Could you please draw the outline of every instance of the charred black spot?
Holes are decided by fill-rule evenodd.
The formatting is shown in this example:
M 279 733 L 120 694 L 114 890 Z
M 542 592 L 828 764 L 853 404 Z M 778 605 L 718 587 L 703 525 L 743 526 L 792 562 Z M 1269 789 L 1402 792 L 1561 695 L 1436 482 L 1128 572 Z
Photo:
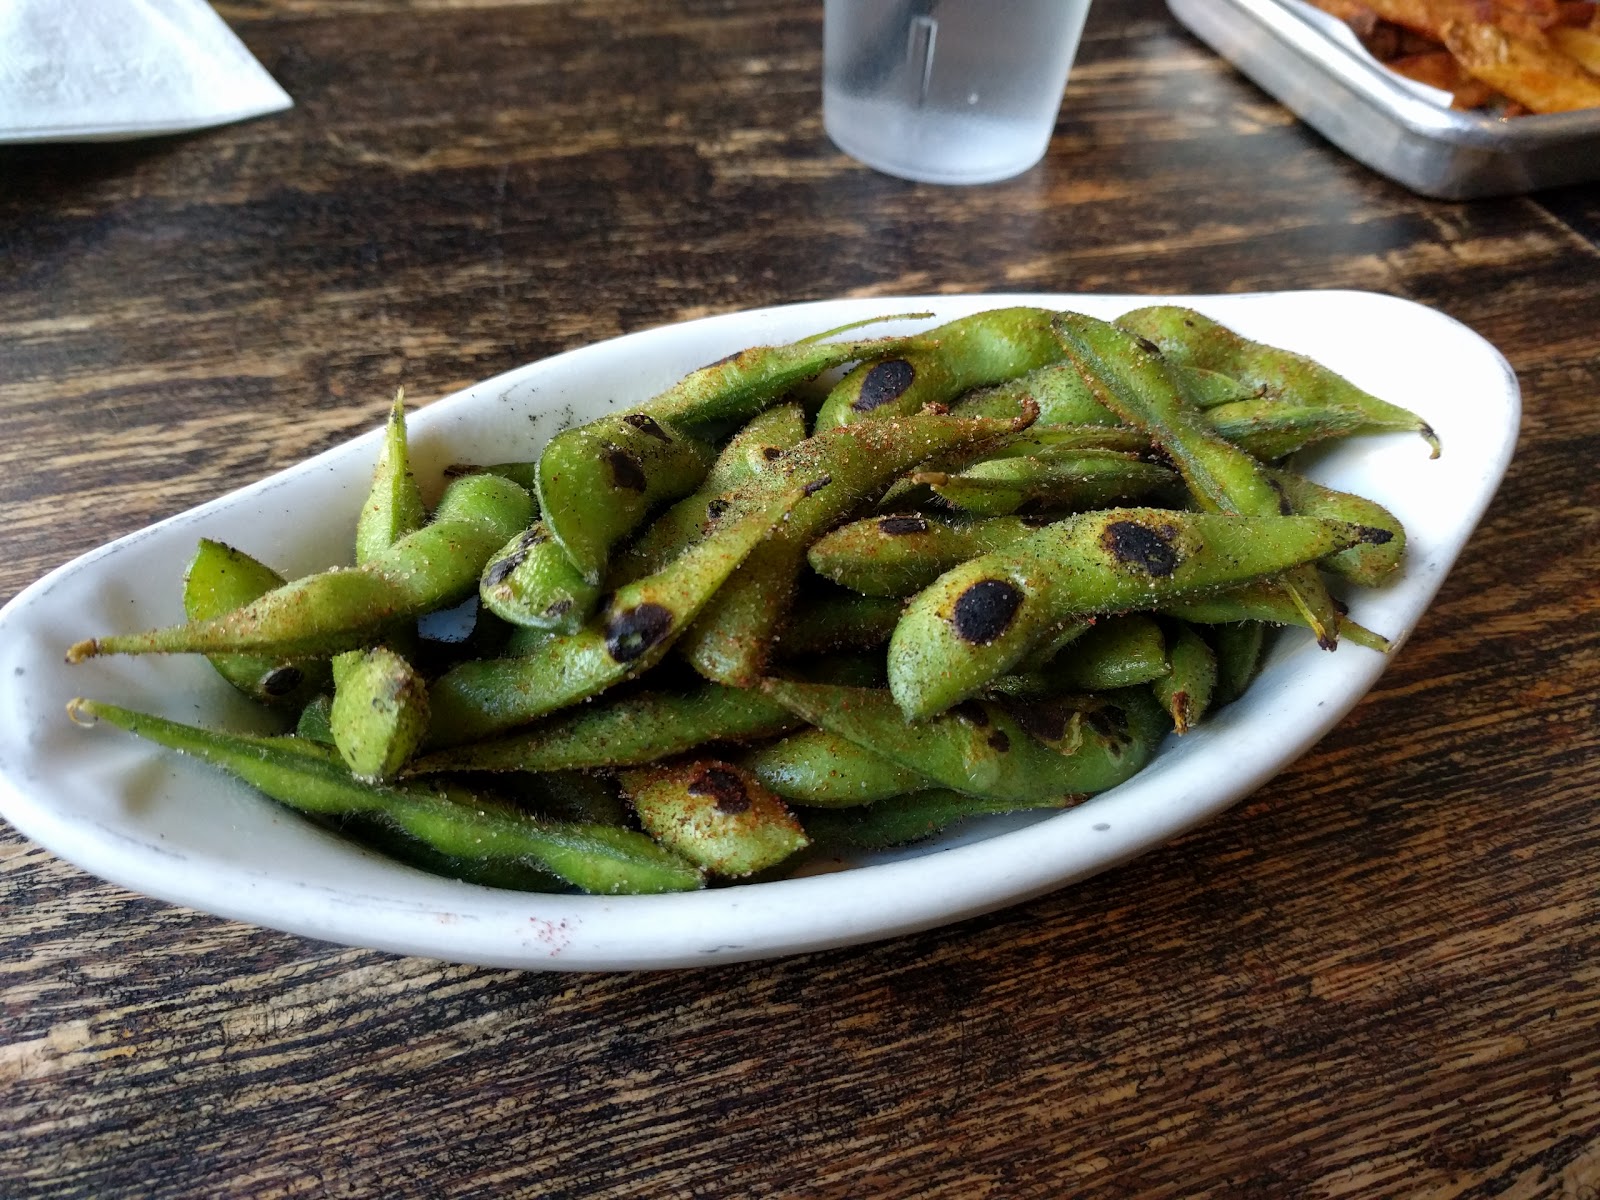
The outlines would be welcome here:
M 663 606 L 646 602 L 616 614 L 607 623 L 605 634 L 608 653 L 617 663 L 629 663 L 639 658 L 665 638 L 674 626 L 673 614 Z
M 986 741 L 989 747 L 998 753 L 1004 753 L 1009 751 L 1011 743 L 1008 735 L 1003 730 L 995 729 Z
M 812 496 L 832 482 L 831 476 L 825 475 L 818 479 L 805 485 L 803 489 L 803 494 L 806 498 Z
M 955 603 L 951 618 L 956 634 L 965 642 L 982 645 L 993 641 L 1004 633 L 1022 602 L 1023 594 L 1013 585 L 1003 580 L 987 579 L 973 584 L 964 591 Z
M 1119 707 L 1112 705 L 1107 705 L 1090 710 L 1084 714 L 1084 721 L 1092 731 L 1115 748 L 1125 745 L 1131 740 L 1127 714 Z
M 878 522 L 878 529 L 882 534 L 890 536 L 902 536 L 926 533 L 929 528 L 928 522 L 922 517 L 917 515 L 894 515 L 882 518 Z
M 915 379 L 915 369 L 910 362 L 903 359 L 893 359 L 876 364 L 868 370 L 862 381 L 858 396 L 851 406 L 856 412 L 869 412 L 898 398 L 911 386 Z
M 671 442 L 672 438 L 654 419 L 644 413 L 633 413 L 626 415 L 622 418 L 624 422 L 643 433 L 664 442 Z
M 484 574 L 484 583 L 490 587 L 497 587 L 506 581 L 526 559 L 528 550 L 520 547 L 515 551 L 490 563 Z
M 646 489 L 647 483 L 643 465 L 637 456 L 622 448 L 610 445 L 605 452 L 604 457 L 612 475 L 613 487 L 643 493 Z
M 563 616 L 572 609 L 574 602 L 569 598 L 554 602 L 546 607 L 544 614 L 547 618 L 555 619 Z
M 1074 711 L 1061 704 L 1046 701 L 1023 704 L 1010 704 L 1006 706 L 1009 714 L 1026 733 L 1045 742 L 1057 742 L 1065 737 Z
M 1160 357 L 1162 353 L 1161 348 L 1154 342 L 1143 336 L 1136 336 L 1136 343 L 1146 352 L 1155 356 Z
M 769 462 L 778 459 L 783 454 L 783 450 L 779 447 L 773 446 L 766 446 L 762 448 L 762 455 Z
M 720 498 L 715 498 L 707 503 L 707 514 L 709 519 L 714 520 L 720 518 L 728 509 L 730 501 Z
M 1293 510 L 1288 497 L 1280 482 L 1269 477 L 1267 481 L 1269 485 L 1277 495 L 1279 513 L 1283 516 L 1293 516 Z
M 295 690 L 301 683 L 304 677 L 301 669 L 292 665 L 283 665 L 268 671 L 259 681 L 260 690 L 266 695 L 276 697 L 284 696 Z
M 1152 576 L 1163 577 L 1171 575 L 1179 564 L 1180 558 L 1170 541 L 1177 531 L 1169 525 L 1154 529 L 1133 520 L 1118 520 L 1107 525 L 1102 536 L 1102 543 L 1109 554 L 1119 562 L 1140 566 Z
M 751 801 L 743 780 L 732 770 L 723 766 L 709 766 L 689 783 L 687 789 L 688 795 L 714 797 L 716 811 L 725 815 L 737 815 L 750 809 Z
M 1373 545 L 1385 545 L 1393 539 L 1393 532 L 1378 527 L 1364 526 L 1361 530 L 1360 539 L 1363 543 Z
M 991 723 L 988 714 L 977 702 L 968 701 L 957 705 L 951 710 L 953 715 L 979 728 L 985 728 Z

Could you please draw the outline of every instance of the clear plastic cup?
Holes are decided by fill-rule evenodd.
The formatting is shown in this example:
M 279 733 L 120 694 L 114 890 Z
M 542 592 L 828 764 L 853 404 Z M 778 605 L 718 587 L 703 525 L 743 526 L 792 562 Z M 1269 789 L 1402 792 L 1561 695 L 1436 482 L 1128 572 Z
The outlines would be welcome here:
M 838 147 L 875 169 L 907 179 L 946 184 L 981 184 L 1015 176 L 1038 162 L 1048 147 L 1090 0 L 825 0 L 824 69 L 824 126 Z

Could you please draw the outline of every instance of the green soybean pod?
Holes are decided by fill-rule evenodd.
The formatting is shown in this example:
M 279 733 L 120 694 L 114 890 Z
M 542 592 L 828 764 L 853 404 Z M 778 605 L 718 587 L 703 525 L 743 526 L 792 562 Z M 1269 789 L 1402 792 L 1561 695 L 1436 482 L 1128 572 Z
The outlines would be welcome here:
M 1386 541 L 1366 541 L 1323 560 L 1322 568 L 1367 588 L 1378 586 L 1398 568 L 1404 555 L 1406 540 L 1403 524 L 1383 506 L 1367 498 L 1327 487 L 1291 471 L 1275 470 L 1270 475 L 1296 513 L 1309 516 L 1355 522 L 1385 531 L 1390 535 Z
M 1084 722 L 1079 711 L 1056 717 L 1062 710 L 1048 706 L 1012 707 L 977 701 L 925 720 L 908 721 L 889 694 L 879 689 L 847 688 L 769 679 L 762 688 L 815 726 L 826 729 L 949 788 L 997 799 L 1026 802 L 1073 793 L 1090 794 L 1119 784 L 1147 762 L 1167 727 L 1166 718 L 1145 689 L 1132 689 L 1098 701 L 1102 716 L 1114 712 L 1115 718 Z
M 371 487 L 357 522 L 355 550 L 357 564 L 363 563 L 384 553 L 396 542 L 425 524 L 427 515 L 420 489 L 410 467 L 402 389 L 397 393 L 391 408 Z
M 294 658 L 334 654 L 377 642 L 397 623 L 461 602 L 477 587 L 479 573 L 494 551 L 531 520 L 532 504 L 525 490 L 497 476 L 476 475 L 455 480 L 446 490 L 433 521 L 358 567 L 330 571 L 293 581 L 236 610 L 215 618 L 129 635 L 115 635 L 81 642 L 68 650 L 69 663 L 109 653 L 263 653 Z
M 1271 581 L 1260 580 L 1205 595 L 1183 597 L 1162 603 L 1158 608 L 1162 613 L 1194 624 L 1215 625 L 1247 621 L 1307 627 L 1304 615 Z M 1340 639 L 1380 652 L 1387 652 L 1390 647 L 1389 639 L 1353 621 L 1347 614 L 1340 613 L 1338 627 Z
M 997 800 L 944 789 L 933 789 L 880 800 L 865 806 L 848 808 L 804 810 L 800 817 L 817 853 L 832 854 L 854 851 L 888 850 L 926 840 L 961 822 L 981 817 L 1034 809 L 1060 809 L 1068 806 L 1077 798 L 1069 796 L 1047 797 L 1033 801 Z
M 216 620 L 283 585 L 283 576 L 244 552 L 222 543 L 202 538 L 185 572 L 183 583 L 183 609 L 189 621 Z M 331 685 L 330 669 L 325 659 L 286 659 L 278 656 L 213 654 L 207 657 L 220 676 L 241 692 L 259 702 L 275 708 L 303 708 L 310 699 Z
M 1419 431 L 1437 457 L 1440 446 L 1432 428 L 1415 414 L 1371 395 L 1311 358 L 1251 340 L 1192 309 L 1178 306 L 1152 306 L 1128 312 L 1116 320 L 1118 326 L 1155 344 L 1169 363 L 1221 372 L 1270 396 L 1283 398 L 1301 405 L 1325 408 L 1344 407 L 1363 414 L 1367 423 L 1364 432 Z
M 746 754 L 740 764 L 779 797 L 802 805 L 833 808 L 859 805 L 929 787 L 927 775 L 895 763 L 831 731 L 809 727 Z
M 808 846 L 810 841 L 789 808 L 749 772 L 716 759 L 700 759 L 690 762 L 624 770 L 620 775 L 621 787 L 644 829 L 659 843 L 720 878 L 739 878 L 772 868 Z
M 895 697 L 909 718 L 929 717 L 972 695 L 1023 658 L 1031 648 L 1076 618 L 1127 611 L 1150 611 L 1185 597 L 1223 589 L 1327 556 L 1369 537 L 1388 537 L 1386 531 L 1304 517 L 1247 517 L 1134 508 L 1081 514 L 1045 527 L 1001 551 L 976 558 L 950 571 L 912 600 L 896 628 L 889 649 L 889 679 Z
M 489 612 L 513 625 L 572 634 L 590 617 L 601 595 L 601 586 L 589 583 L 554 539 L 545 523 L 539 520 L 513 538 L 487 563 L 479 582 L 480 601 Z
M 409 774 L 467 771 L 548 771 L 639 765 L 686 752 L 710 742 L 744 741 L 776 736 L 795 728 L 800 722 L 781 705 L 755 692 L 705 683 L 683 692 L 646 692 L 552 716 L 536 726 L 500 738 L 469 744 L 423 757 L 411 765 Z
M 815 421 L 818 431 L 866 418 L 903 417 L 917 412 L 930 403 L 948 403 L 975 387 L 998 383 L 1065 357 L 1051 327 L 1052 312 L 1036 308 L 1018 307 L 989 310 L 953 320 L 919 335 L 919 345 L 897 355 L 864 362 L 844 377 L 824 402 Z
M 68 706 L 75 720 L 98 718 L 148 740 L 216 765 L 284 805 L 317 816 L 373 818 L 415 838 L 446 857 L 528 862 L 583 890 L 603 894 L 644 893 L 689 890 L 703 886 L 699 869 L 639 833 L 612 826 L 540 822 L 509 806 L 457 789 L 418 784 L 371 785 L 355 779 L 323 749 L 297 738 L 264 738 L 199 729 L 105 703 L 80 699 Z
M 969 515 L 995 517 L 1030 511 L 1075 511 L 1143 501 L 1158 493 L 1172 493 L 1179 480 L 1170 470 L 1132 454 L 1105 450 L 1082 450 L 1045 457 L 1009 457 L 981 461 L 953 474 L 925 472 L 912 476 L 912 482 L 925 484 L 945 503 Z
M 777 638 L 775 649 L 783 660 L 791 661 L 808 656 L 848 650 L 868 650 L 887 644 L 903 612 L 903 604 L 899 599 L 856 594 L 837 589 L 822 591 L 814 588 L 800 600 Z
M 1011 516 L 971 519 L 930 516 L 917 513 L 898 513 L 852 522 L 822 536 L 808 548 L 807 559 L 814 572 L 838 584 L 869 596 L 904 597 L 921 590 L 945 571 L 980 554 L 1001 549 L 1040 527 L 1040 522 L 1031 518 Z
M 427 683 L 405 658 L 385 645 L 346 653 L 334 658 L 335 691 L 328 717 L 332 740 L 355 778 L 375 783 L 395 776 L 421 745 L 428 731 L 429 717 Z
M 1218 681 L 1218 663 L 1211 648 L 1188 624 L 1181 625 L 1171 641 L 1170 670 L 1152 681 L 1153 693 L 1172 719 L 1177 734 L 1184 734 L 1200 722 L 1211 707 Z
M 1269 626 L 1262 621 L 1244 620 L 1211 626 L 1212 641 L 1217 664 L 1217 684 L 1213 699 L 1215 707 L 1225 705 L 1243 695 L 1259 670 L 1265 649 Z
M 1071 642 L 1053 660 L 1016 683 L 1004 685 L 1005 676 L 995 682 L 1008 694 L 1042 694 L 1104 691 L 1150 683 L 1168 674 L 1170 668 L 1166 638 L 1155 620 L 1144 614 L 1127 614 L 1099 620 Z
M 1220 406 L 1207 412 L 1206 417 L 1218 434 L 1264 462 L 1279 460 L 1315 444 L 1364 432 L 1367 424 L 1360 414 L 1348 409 L 1308 407 L 1270 399 L 1255 399 Z

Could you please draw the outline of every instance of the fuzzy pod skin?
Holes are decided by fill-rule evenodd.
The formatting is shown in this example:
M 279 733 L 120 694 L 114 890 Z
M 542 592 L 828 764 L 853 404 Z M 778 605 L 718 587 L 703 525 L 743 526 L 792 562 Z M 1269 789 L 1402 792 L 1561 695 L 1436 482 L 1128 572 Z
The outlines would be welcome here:
M 701 483 L 715 458 L 711 445 L 646 412 L 637 410 L 606 417 L 558 434 L 542 451 L 537 468 L 539 506 L 544 524 L 584 582 L 599 587 L 613 547 L 637 527 L 654 507 L 689 494 Z
M 119 635 L 82 642 L 68 650 L 69 663 L 102 654 L 172 652 L 273 654 L 291 658 L 334 654 L 378 642 L 395 623 L 461 602 L 476 589 L 480 572 L 491 555 L 531 520 L 532 502 L 523 488 L 496 476 L 476 475 L 456 480 L 446 490 L 433 521 L 359 567 L 330 571 L 293 581 L 232 612 L 211 619 L 132 635 Z
M 1303 612 L 1271 580 L 1260 580 L 1205 595 L 1183 597 L 1160 605 L 1159 612 L 1193 624 L 1218 625 L 1240 622 L 1258 622 L 1276 626 L 1293 626 L 1308 628 Z M 1388 638 L 1363 626 L 1341 613 L 1338 628 L 1341 639 L 1374 651 L 1387 652 L 1390 647 Z
M 1440 446 L 1432 428 L 1415 414 L 1367 393 L 1326 367 L 1305 356 L 1246 339 L 1192 309 L 1176 306 L 1152 306 L 1125 313 L 1115 321 L 1120 328 L 1154 343 L 1168 362 L 1182 366 L 1217 371 L 1269 396 L 1314 408 L 1346 408 L 1361 413 L 1367 422 L 1362 432 L 1413 431 L 1421 434 L 1437 457 Z
M 980 461 L 954 474 L 922 473 L 913 476 L 913 482 L 924 483 L 946 504 L 974 517 L 994 517 L 1032 511 L 1067 512 L 1137 502 L 1158 494 L 1173 492 L 1178 481 L 1173 472 L 1130 453 L 1106 450 L 1079 450 L 1047 457 L 1008 457 Z
M 419 748 L 429 727 L 428 690 L 426 682 L 407 660 L 385 645 L 366 650 L 346 652 L 334 660 L 335 691 L 329 715 L 329 725 L 334 743 L 347 767 L 357 779 L 375 783 L 394 777 Z
M 834 732 L 894 763 L 920 773 L 944 787 L 1007 802 L 1029 803 L 1070 794 L 1092 794 L 1122 782 L 1146 763 L 1169 725 L 1146 690 L 1134 689 L 1092 702 L 1087 709 L 1044 704 L 1007 706 L 976 701 L 928 720 L 909 722 L 890 695 L 881 689 L 847 688 L 768 679 L 762 689 L 815 726 Z
M 1150 683 L 1170 673 L 1167 642 L 1159 625 L 1151 617 L 1140 614 L 1128 614 L 1097 621 L 1049 662 L 1031 673 L 998 677 L 990 687 L 1006 695 L 1019 696 L 1104 691 Z
M 191 623 L 219 618 L 260 598 L 286 582 L 278 573 L 242 551 L 222 543 L 202 538 L 184 574 L 182 599 L 185 616 Z M 304 707 L 314 696 L 331 686 L 330 666 L 325 659 L 288 660 L 275 656 L 214 654 L 207 657 L 220 676 L 244 694 L 269 707 L 292 710 Z
M 355 539 L 356 563 L 360 565 L 383 554 L 396 542 L 423 526 L 428 517 L 419 486 L 410 468 L 402 388 L 395 397 L 385 429 L 385 435 L 367 499 L 358 518 Z
M 829 810 L 806 810 L 801 818 L 817 853 L 885 850 L 926 840 L 963 821 L 1029 809 L 1059 809 L 1069 806 L 1074 797 L 1051 797 L 1031 802 L 994 800 L 944 789 L 934 789 L 880 800 L 866 806 Z
M 1326 487 L 1291 471 L 1275 470 L 1270 475 L 1295 512 L 1303 515 L 1354 522 L 1387 531 L 1391 536 L 1384 542 L 1363 542 L 1328 558 L 1320 564 L 1323 569 L 1366 587 L 1378 587 L 1399 568 L 1405 552 L 1406 538 L 1403 524 L 1383 506 L 1367 498 Z
M 886 645 L 904 611 L 901 599 L 861 595 L 838 589 L 820 594 L 811 593 L 801 599 L 774 647 L 777 656 L 788 662 L 814 655 L 845 651 L 863 651 Z
M 1216 591 L 1319 559 L 1370 537 L 1388 537 L 1385 531 L 1303 517 L 1245 517 L 1154 509 L 1114 509 L 1079 515 L 1043 528 L 1002 551 L 977 558 L 945 574 L 910 603 L 890 642 L 889 671 L 891 691 L 909 718 L 934 716 L 973 694 L 1019 661 L 1032 647 L 1072 620 L 1098 614 L 1153 610 L 1185 597 Z
M 702 759 L 665 766 L 625 770 L 619 776 L 622 789 L 643 827 L 657 842 L 720 878 L 739 878 L 772 868 L 810 845 L 808 836 L 785 804 L 749 772 L 716 759 Z
M 532 864 L 581 890 L 602 894 L 643 894 L 696 889 L 704 883 L 699 869 L 639 833 L 609 826 L 542 822 L 500 802 L 457 789 L 418 784 L 375 785 L 359 781 L 317 745 L 294 738 L 268 738 L 220 733 L 188 726 L 96 701 L 77 700 L 68 708 L 76 720 L 96 718 L 164 746 L 209 762 L 290 808 L 316 816 L 370 818 L 414 838 L 443 856 L 479 860 L 507 860 Z
M 1218 434 L 1204 414 L 1189 406 L 1171 381 L 1161 350 L 1154 344 L 1116 326 L 1079 314 L 1063 314 L 1056 326 L 1074 361 L 1107 406 L 1148 435 L 1175 465 L 1197 504 L 1206 511 L 1236 513 L 1258 517 L 1293 511 L 1263 464 Z M 1278 583 L 1300 609 L 1325 650 L 1337 645 L 1338 610 L 1322 579 L 1313 566 L 1288 570 Z
M 557 715 L 532 728 L 505 737 L 458 747 L 417 760 L 407 774 L 465 771 L 550 771 L 639 765 L 686 752 L 709 742 L 744 741 L 776 736 L 794 729 L 800 723 L 781 705 L 757 693 L 707 683 L 683 693 L 650 692 Z
M 590 584 L 574 566 L 543 521 L 538 521 L 509 541 L 487 564 L 479 581 L 479 599 L 489 612 L 513 625 L 570 634 L 576 632 L 588 619 L 600 599 L 601 587 Z
M 829 808 L 852 807 L 930 787 L 928 776 L 893 762 L 831 731 L 809 727 L 749 753 L 740 763 L 780 798 L 802 805 Z
M 810 543 L 862 507 L 870 505 L 898 476 L 931 456 L 1023 428 L 1031 412 L 1012 420 L 966 419 L 928 412 L 904 418 L 884 419 L 832 428 L 795 446 L 775 462 L 780 469 L 752 480 L 748 488 L 751 500 L 734 500 L 735 509 L 797 479 L 826 479 L 826 485 L 812 488 L 765 542 L 756 548 L 708 605 L 685 641 L 683 650 L 703 677 L 734 686 L 753 687 L 764 673 L 776 639 L 792 606 L 796 585 Z
M 1021 307 L 993 310 L 960 318 L 918 335 L 922 345 L 895 356 L 862 363 L 843 378 L 822 405 L 815 422 L 818 431 L 868 418 L 903 417 L 917 412 L 928 404 L 946 404 L 973 388 L 999 383 L 1065 358 L 1051 327 L 1052 311 Z M 1015 408 L 1004 416 L 1016 416 Z
M 807 559 L 814 572 L 842 586 L 871 597 L 903 597 L 913 595 L 949 569 L 980 554 L 1002 549 L 1047 523 L 1030 518 L 1010 516 L 982 519 L 962 519 L 900 512 L 853 522 L 824 535 L 809 547 Z
M 655 665 L 737 567 L 804 494 L 805 487 L 795 487 L 721 524 L 711 537 L 681 555 L 661 571 L 618 590 L 607 608 L 576 634 L 554 636 L 533 646 L 521 657 L 462 662 L 434 681 L 430 694 L 432 725 L 428 744 L 435 749 L 451 747 L 504 732 L 596 694 Z
M 1189 626 L 1181 625 L 1171 640 L 1169 659 L 1170 669 L 1151 683 L 1153 695 L 1172 719 L 1176 734 L 1185 734 L 1202 720 L 1210 709 L 1215 695 L 1218 677 L 1217 659 L 1210 646 Z
M 658 570 L 693 543 L 707 535 L 715 522 L 727 512 L 736 491 L 754 478 L 777 469 L 784 452 L 806 439 L 806 423 L 799 405 L 783 403 L 756 416 L 729 439 L 700 488 L 661 514 L 615 559 L 608 572 L 607 585 L 615 589 Z

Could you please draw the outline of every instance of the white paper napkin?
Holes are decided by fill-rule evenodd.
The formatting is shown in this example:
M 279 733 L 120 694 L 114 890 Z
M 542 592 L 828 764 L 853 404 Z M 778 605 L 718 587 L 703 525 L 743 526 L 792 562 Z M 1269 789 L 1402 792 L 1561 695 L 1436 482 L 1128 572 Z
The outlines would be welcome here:
M 0 142 L 75 141 L 128 139 L 209 127 L 292 107 L 292 101 L 204 0 L 0 0 Z

